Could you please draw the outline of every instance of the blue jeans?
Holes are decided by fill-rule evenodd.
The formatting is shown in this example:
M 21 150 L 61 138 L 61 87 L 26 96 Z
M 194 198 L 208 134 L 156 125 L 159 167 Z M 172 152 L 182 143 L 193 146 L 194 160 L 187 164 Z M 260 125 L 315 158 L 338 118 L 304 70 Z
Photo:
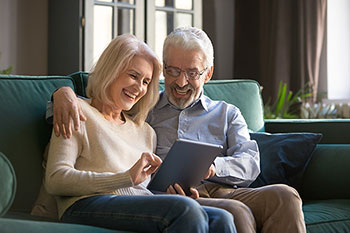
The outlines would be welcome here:
M 133 196 L 103 195 L 99 195 L 79 200 L 66 210 L 62 217 L 62 221 L 69 223 L 73 223 L 84 224 L 119 230 L 154 233 L 158 232 L 177 233 L 183 233 L 187 232 L 192 233 L 231 233 L 236 231 L 232 215 L 225 210 L 213 207 L 201 206 L 194 200 L 187 197 L 176 195 Z

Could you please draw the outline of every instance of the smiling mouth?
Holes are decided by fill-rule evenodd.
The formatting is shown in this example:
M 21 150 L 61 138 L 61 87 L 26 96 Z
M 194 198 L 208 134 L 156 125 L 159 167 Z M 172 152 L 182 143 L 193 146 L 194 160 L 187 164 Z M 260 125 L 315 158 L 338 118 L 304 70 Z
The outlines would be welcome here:
M 189 89 L 183 90 L 176 88 L 173 89 L 175 94 L 177 95 L 175 96 L 184 96 L 190 93 L 192 91 Z
M 124 90 L 124 94 L 130 98 L 134 100 L 135 98 L 136 100 L 137 95 L 134 94 L 126 90 Z

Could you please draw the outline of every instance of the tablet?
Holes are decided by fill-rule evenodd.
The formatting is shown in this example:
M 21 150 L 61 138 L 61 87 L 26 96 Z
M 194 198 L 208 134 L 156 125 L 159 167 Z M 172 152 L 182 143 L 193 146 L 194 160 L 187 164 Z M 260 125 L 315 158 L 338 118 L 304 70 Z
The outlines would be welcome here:
M 222 146 L 214 144 L 206 143 L 184 139 L 177 139 L 169 151 L 163 162 L 152 178 L 147 188 L 154 193 L 164 193 L 169 186 L 178 183 L 183 189 L 188 196 L 190 194 L 189 188 L 197 186 L 206 174 L 210 166 L 218 155 L 222 152 Z

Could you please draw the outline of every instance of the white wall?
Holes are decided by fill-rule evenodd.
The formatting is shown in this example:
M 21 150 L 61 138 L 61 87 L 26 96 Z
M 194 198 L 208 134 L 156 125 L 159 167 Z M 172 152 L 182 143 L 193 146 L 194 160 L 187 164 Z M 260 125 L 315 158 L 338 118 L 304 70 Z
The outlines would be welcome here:
M 0 58 L 0 70 L 7 68 L 11 65 L 14 67 L 13 74 L 43 75 L 47 74 L 47 57 L 48 51 L 47 47 L 48 37 L 48 0 L 0 0 L 0 52 L 3 54 Z
M 350 30 L 349 32 L 350 24 L 350 0 L 332 0 L 328 2 L 328 24 L 327 43 L 328 75 L 328 99 L 350 99 Z

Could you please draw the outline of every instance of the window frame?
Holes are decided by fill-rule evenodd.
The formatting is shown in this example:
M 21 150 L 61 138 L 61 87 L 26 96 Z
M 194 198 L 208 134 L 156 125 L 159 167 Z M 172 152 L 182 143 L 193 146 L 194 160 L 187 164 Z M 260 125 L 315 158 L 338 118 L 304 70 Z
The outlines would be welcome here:
M 146 25 L 147 29 L 146 33 L 147 43 L 154 51 L 155 49 L 155 14 L 156 10 L 160 10 L 165 11 L 177 13 L 188 13 L 193 14 L 193 26 L 201 29 L 202 27 L 202 0 L 193 0 L 193 9 L 191 10 L 180 9 L 164 6 L 166 7 L 157 7 L 155 3 L 155 0 L 147 0 L 147 10 L 146 8 L 147 14 L 147 20 Z
M 113 39 L 118 31 L 118 25 L 117 21 L 118 17 L 118 9 L 128 9 L 133 8 L 135 11 L 135 36 L 144 41 L 155 51 L 155 14 L 156 10 L 160 10 L 171 11 L 175 13 L 188 13 L 193 15 L 193 27 L 202 28 L 202 0 L 193 0 L 193 9 L 191 10 L 172 8 L 174 7 L 156 7 L 155 0 L 134 0 L 134 5 L 132 6 L 127 3 L 120 2 L 116 0 L 111 2 L 104 2 L 96 0 L 84 0 L 84 15 L 82 22 L 84 30 L 83 43 L 83 70 L 87 71 L 90 70 L 93 65 L 93 56 L 94 42 L 93 36 L 94 30 L 93 26 L 94 22 L 94 5 L 102 5 L 114 7 L 113 14 L 113 26 L 112 37 Z
M 136 4 L 130 4 L 117 1 L 109 2 L 104 2 L 96 0 L 85 0 L 84 10 L 85 14 L 84 21 L 84 39 L 83 43 L 84 45 L 83 56 L 84 70 L 89 70 L 93 65 L 93 48 L 94 43 L 93 39 L 94 27 L 94 13 L 93 13 L 95 5 L 108 6 L 113 7 L 113 19 L 112 38 L 117 37 L 118 27 L 118 9 L 134 9 L 135 13 L 135 35 L 141 40 L 145 40 L 145 26 L 143 26 L 145 17 L 145 0 L 134 0 Z

